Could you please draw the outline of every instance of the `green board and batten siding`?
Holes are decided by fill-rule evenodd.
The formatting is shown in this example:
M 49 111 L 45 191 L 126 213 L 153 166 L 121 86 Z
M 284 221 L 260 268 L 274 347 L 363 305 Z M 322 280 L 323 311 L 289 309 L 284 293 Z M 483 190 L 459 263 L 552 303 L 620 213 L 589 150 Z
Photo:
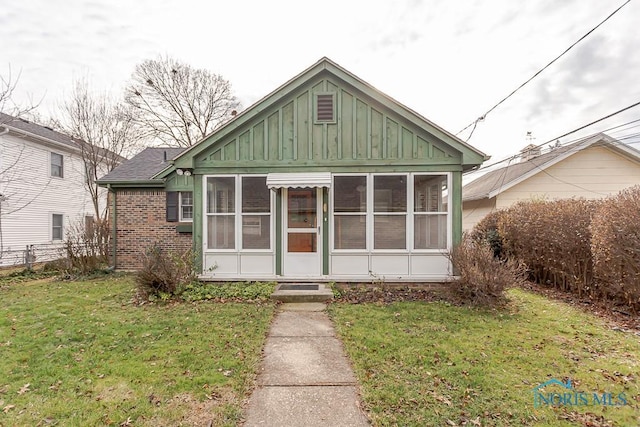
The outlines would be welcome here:
M 403 171 L 442 171 L 461 170 L 461 154 L 440 141 L 434 136 L 415 128 L 412 124 L 403 123 L 402 118 L 362 94 L 340 87 L 329 78 L 324 78 L 291 96 L 289 100 L 273 106 L 242 128 L 211 145 L 206 151 L 197 154 L 190 164 L 183 166 L 195 168 L 197 174 L 244 172 L 290 171 L 302 166 L 307 170 L 342 172 Z M 333 123 L 317 123 L 315 119 L 315 94 L 334 94 L 336 119 Z

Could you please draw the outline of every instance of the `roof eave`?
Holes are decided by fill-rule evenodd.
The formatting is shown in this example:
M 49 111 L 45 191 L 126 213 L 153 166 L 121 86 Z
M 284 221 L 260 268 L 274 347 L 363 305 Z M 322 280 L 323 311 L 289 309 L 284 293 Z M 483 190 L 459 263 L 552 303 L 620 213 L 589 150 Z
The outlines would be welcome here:
M 151 179 L 149 180 L 117 180 L 113 181 L 99 180 L 96 181 L 97 184 L 102 187 L 121 188 L 138 188 L 142 187 L 149 188 L 161 188 L 165 186 L 165 181 L 157 179 Z

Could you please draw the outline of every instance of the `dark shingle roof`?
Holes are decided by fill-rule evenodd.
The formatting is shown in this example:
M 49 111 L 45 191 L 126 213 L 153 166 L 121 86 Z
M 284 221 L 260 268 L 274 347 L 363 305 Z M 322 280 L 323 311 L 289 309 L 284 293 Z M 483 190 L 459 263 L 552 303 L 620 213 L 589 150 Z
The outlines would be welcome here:
M 479 200 L 492 197 L 509 188 L 528 174 L 534 174 L 545 169 L 566 157 L 567 157 L 594 144 L 599 143 L 625 152 L 630 156 L 640 159 L 640 154 L 636 150 L 621 143 L 603 133 L 599 133 L 567 145 L 555 148 L 545 153 L 527 160 L 509 164 L 505 167 L 488 172 L 464 186 L 462 191 L 463 201 Z
M 68 135 L 55 131 L 52 129 L 26 120 L 21 118 L 14 117 L 4 113 L 0 113 L 0 126 L 5 126 L 10 129 L 24 132 L 59 143 L 63 144 L 75 149 L 79 149 L 77 143 Z
M 100 183 L 110 183 L 151 180 L 157 173 L 165 169 L 170 165 L 169 161 L 186 149 L 184 148 L 156 147 L 148 147 L 131 159 L 121 164 L 99 180 Z

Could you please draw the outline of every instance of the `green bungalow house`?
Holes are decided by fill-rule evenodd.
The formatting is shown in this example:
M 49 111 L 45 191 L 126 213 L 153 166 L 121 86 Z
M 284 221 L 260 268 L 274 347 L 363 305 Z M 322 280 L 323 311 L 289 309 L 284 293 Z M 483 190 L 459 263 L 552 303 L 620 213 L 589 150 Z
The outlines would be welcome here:
M 189 149 L 149 148 L 101 179 L 100 184 L 110 189 L 113 220 L 113 265 L 120 269 L 140 268 L 142 253 L 154 244 L 167 249 L 193 248 L 198 255 L 201 278 L 215 280 L 259 280 L 408 281 L 419 282 L 447 280 L 452 270 L 446 254 L 461 237 L 462 172 L 478 166 L 489 157 L 378 90 L 327 58 L 323 58 Z

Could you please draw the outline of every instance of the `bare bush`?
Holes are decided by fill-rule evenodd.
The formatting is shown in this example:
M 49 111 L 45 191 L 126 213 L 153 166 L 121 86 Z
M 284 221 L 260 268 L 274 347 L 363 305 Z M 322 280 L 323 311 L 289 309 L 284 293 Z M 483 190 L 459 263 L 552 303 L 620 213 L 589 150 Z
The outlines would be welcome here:
M 107 263 L 107 256 L 109 233 L 109 228 L 107 222 L 101 221 L 95 222 L 89 225 L 81 221 L 77 221 L 69 226 L 63 246 L 64 250 L 66 267 L 65 269 L 71 272 L 82 274 L 87 274 L 105 267 Z
M 449 255 L 450 260 L 457 274 L 456 278 L 452 283 L 451 290 L 454 296 L 461 301 L 473 305 L 492 307 L 502 304 L 505 300 L 505 292 L 509 287 L 522 284 L 525 270 L 520 264 L 512 260 L 502 260 L 494 256 L 493 250 L 488 243 L 474 240 L 468 236 L 464 236 L 462 242 L 453 249 Z
M 165 251 L 156 244 L 146 251 L 143 257 L 143 266 L 136 276 L 136 284 L 139 292 L 144 298 L 155 297 L 161 298 L 180 294 L 186 285 L 195 279 L 194 266 L 195 256 L 191 249 L 184 251 Z
M 579 199 L 565 199 L 553 201 L 534 201 L 520 202 L 509 208 L 507 212 L 498 222 L 498 231 L 503 243 L 503 248 L 507 257 L 520 260 L 526 265 L 531 278 L 538 283 L 550 285 L 562 290 L 576 292 L 579 296 L 587 294 L 593 282 L 593 265 L 590 246 L 591 236 L 589 226 L 598 201 Z
M 617 195 L 609 198 L 599 206 L 595 213 L 590 229 L 592 234 L 591 245 L 594 262 L 594 271 L 596 279 L 595 296 L 628 306 L 632 310 L 636 312 L 640 309 L 640 185 L 624 190 Z

